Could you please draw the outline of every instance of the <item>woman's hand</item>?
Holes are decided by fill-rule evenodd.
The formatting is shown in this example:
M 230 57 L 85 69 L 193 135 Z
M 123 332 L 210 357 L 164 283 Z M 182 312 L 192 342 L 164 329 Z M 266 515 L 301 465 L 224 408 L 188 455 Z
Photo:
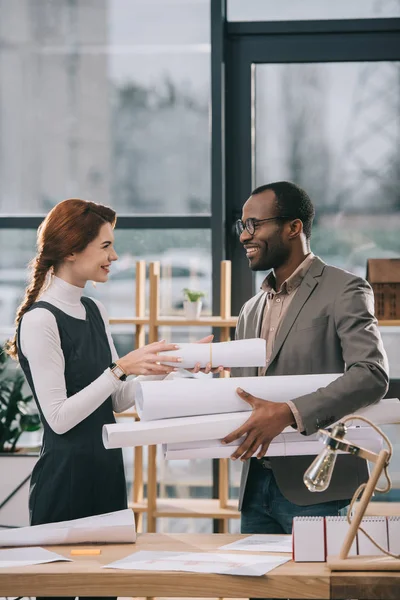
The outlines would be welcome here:
M 177 367 L 168 366 L 160 363 L 163 361 L 180 363 L 183 360 L 179 357 L 175 357 L 159 354 L 163 352 L 180 349 L 177 344 L 168 344 L 164 340 L 152 343 L 131 352 L 116 361 L 127 375 L 165 375 L 177 370 Z
M 186 369 L 189 371 L 193 373 L 197 373 L 200 371 L 205 373 L 206 374 L 211 373 L 209 372 L 216 373 L 220 373 L 224 370 L 230 371 L 230 369 L 229 368 L 225 368 L 222 366 L 212 369 L 212 367 L 211 363 L 207 363 L 206 367 L 202 369 L 200 363 L 197 363 L 193 369 Z M 212 334 L 201 339 L 194 343 L 212 343 L 214 336 L 213 334 Z

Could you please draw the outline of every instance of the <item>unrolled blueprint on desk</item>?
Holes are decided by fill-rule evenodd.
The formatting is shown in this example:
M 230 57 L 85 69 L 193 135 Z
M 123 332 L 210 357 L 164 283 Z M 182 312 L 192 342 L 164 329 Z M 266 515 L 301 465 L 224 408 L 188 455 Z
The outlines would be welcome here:
M 245 576 L 261 576 L 291 559 L 275 555 L 249 555 L 202 553 L 188 552 L 184 553 L 161 551 L 139 551 L 102 568 L 109 568 L 127 570 L 152 571 L 169 571 L 223 574 Z
M 261 534 L 252 535 L 229 544 L 220 547 L 219 550 L 230 550 L 260 552 L 260 551 L 267 552 L 283 552 L 292 553 L 292 535 Z
M 28 548 L 15 548 L 3 550 L 0 550 L 0 568 L 18 567 L 32 565 L 61 561 L 66 561 L 70 562 L 72 560 L 43 548 L 39 547 L 30 547 Z

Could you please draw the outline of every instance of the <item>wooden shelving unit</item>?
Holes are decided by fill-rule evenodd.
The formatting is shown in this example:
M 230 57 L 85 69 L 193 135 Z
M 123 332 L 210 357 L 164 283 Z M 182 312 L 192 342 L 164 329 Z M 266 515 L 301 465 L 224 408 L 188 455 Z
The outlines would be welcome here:
M 135 326 L 135 350 L 145 345 L 145 328 L 149 323 L 149 319 L 145 316 L 146 298 L 145 300 L 146 277 L 146 266 L 145 261 L 137 261 L 136 266 L 136 280 L 135 284 L 136 290 L 136 305 L 135 307 L 136 317 L 132 318 L 110 318 L 110 324 L 129 324 Z M 133 489 L 132 500 L 134 504 L 139 504 L 144 502 L 143 495 L 143 447 L 134 447 Z M 135 421 L 140 419 L 135 411 L 127 411 L 124 413 L 118 414 L 118 418 L 133 418 Z M 138 531 L 142 531 L 142 512 L 135 511 L 136 526 Z
M 143 456 L 143 447 L 134 448 L 133 492 L 130 504 L 135 513 L 138 532 L 142 530 L 143 514 L 147 512 L 147 532 L 155 532 L 157 518 L 165 517 L 176 518 L 208 518 L 217 520 L 219 532 L 224 533 L 228 531 L 228 518 L 239 518 L 236 501 L 229 499 L 228 459 L 219 459 L 218 499 L 205 499 L 181 498 L 165 499 L 157 498 L 157 466 L 156 462 L 157 446 L 148 446 L 147 497 L 144 499 Z M 145 327 L 149 329 L 149 343 L 159 340 L 159 328 L 164 326 L 175 327 L 201 326 L 219 328 L 221 341 L 229 341 L 231 328 L 236 327 L 237 317 L 231 317 L 231 261 L 221 261 L 221 293 L 220 316 L 203 316 L 193 321 L 179 316 L 160 316 L 160 262 L 150 263 L 149 276 L 150 289 L 149 308 L 149 317 L 145 313 L 145 300 L 146 266 L 144 260 L 136 263 L 136 317 L 110 318 L 110 324 L 119 324 L 132 325 L 136 331 L 135 349 L 145 345 Z M 133 411 L 128 411 L 117 416 L 138 420 L 137 414 Z M 229 376 L 227 372 L 220 376 Z
M 147 518 L 147 532 L 156 532 L 156 521 L 158 517 L 184 517 L 213 518 L 218 520 L 218 528 L 221 533 L 228 532 L 227 518 L 239 517 L 239 512 L 228 505 L 228 459 L 219 460 L 219 499 L 171 499 L 165 500 L 157 498 L 157 492 L 156 446 L 150 446 L 148 458 L 148 495 Z M 231 265 L 230 261 L 222 261 L 220 274 L 221 288 L 220 316 L 202 317 L 196 320 L 188 320 L 182 317 L 165 317 L 160 315 L 160 264 L 156 262 L 150 264 L 150 280 L 149 343 L 159 339 L 159 326 L 204 326 L 220 328 L 220 341 L 226 341 L 230 340 L 230 329 L 236 325 L 237 318 L 231 316 Z M 223 377 L 229 374 L 223 372 Z
M 178 518 L 209 518 L 219 520 L 234 518 L 239 518 L 240 515 L 237 509 L 237 500 L 229 500 L 225 508 L 221 508 L 219 499 L 169 498 L 167 499 L 156 499 L 156 506 L 155 517 Z M 147 512 L 147 502 L 133 503 L 129 505 L 135 512 L 142 513 Z

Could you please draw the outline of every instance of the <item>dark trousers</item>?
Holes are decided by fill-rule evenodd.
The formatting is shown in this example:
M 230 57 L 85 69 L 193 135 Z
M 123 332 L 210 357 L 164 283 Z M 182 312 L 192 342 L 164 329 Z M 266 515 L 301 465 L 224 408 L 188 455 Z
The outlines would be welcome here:
M 339 516 L 341 510 L 349 504 L 349 500 L 334 501 L 311 505 L 302 506 L 294 504 L 284 497 L 279 489 L 272 471 L 263 460 L 251 459 L 251 465 L 247 481 L 241 516 L 241 534 L 292 534 L 293 516 Z

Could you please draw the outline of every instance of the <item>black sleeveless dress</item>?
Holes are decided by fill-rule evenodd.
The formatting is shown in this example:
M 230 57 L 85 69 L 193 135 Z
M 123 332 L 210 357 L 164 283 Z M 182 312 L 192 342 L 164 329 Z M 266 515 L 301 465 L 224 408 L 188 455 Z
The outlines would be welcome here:
M 47 423 L 43 415 L 35 390 L 28 361 L 22 353 L 18 342 L 18 357 L 39 409 L 44 430 L 43 442 L 39 459 L 32 473 L 31 479 L 29 503 L 31 525 L 41 524 L 74 519 L 120 510 L 127 508 L 127 493 L 121 449 L 106 450 L 102 442 L 102 428 L 104 424 L 115 423 L 111 397 L 107 398 L 93 413 L 66 433 L 61 435 L 55 433 Z M 65 379 L 68 398 L 96 380 L 112 362 L 112 358 L 103 320 L 96 304 L 88 298 L 82 296 L 81 300 L 86 310 L 86 320 L 81 320 L 68 315 L 49 303 L 40 301 L 32 305 L 31 309 L 44 308 L 52 312 L 56 319 L 65 361 Z

